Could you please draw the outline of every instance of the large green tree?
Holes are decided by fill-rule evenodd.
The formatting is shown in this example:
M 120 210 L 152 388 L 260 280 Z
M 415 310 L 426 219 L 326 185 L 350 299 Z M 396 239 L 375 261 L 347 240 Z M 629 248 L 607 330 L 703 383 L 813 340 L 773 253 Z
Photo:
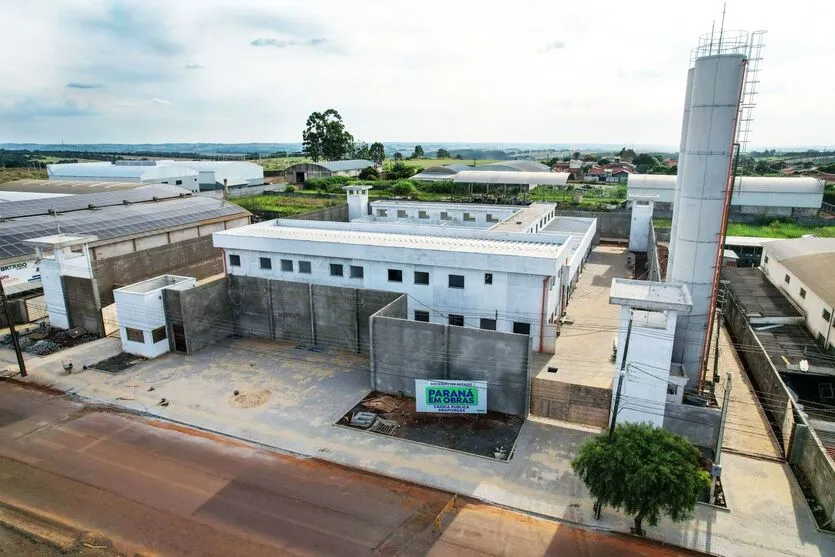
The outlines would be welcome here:
M 308 117 L 303 135 L 303 152 L 314 161 L 325 160 L 343 160 L 353 152 L 353 136 L 346 130 L 341 116 L 336 110 L 331 108 L 323 112 L 314 112 Z
M 611 443 L 606 432 L 584 443 L 572 463 L 572 468 L 585 484 L 592 496 L 599 499 L 602 504 L 621 510 L 633 516 L 636 534 L 643 535 L 642 523 L 645 519 L 651 526 L 656 526 L 662 514 L 668 516 L 674 521 L 685 520 L 696 505 L 698 494 L 709 487 L 709 474 L 699 465 L 699 451 L 685 439 L 666 430 L 646 424 L 629 423 L 617 426 Z
M 370 145 L 369 151 L 370 159 L 380 165 L 382 164 L 386 157 L 384 145 L 380 142 L 375 142 Z
M 356 142 L 353 146 L 352 158 L 357 159 L 370 159 L 370 149 L 368 145 L 364 142 Z
M 451 158 L 448 150 L 444 148 L 439 148 L 437 152 L 437 157 L 435 158 L 442 159 L 446 159 Z
M 420 159 L 424 158 L 425 155 L 423 147 L 420 145 L 416 145 L 413 153 L 411 156 L 412 159 Z

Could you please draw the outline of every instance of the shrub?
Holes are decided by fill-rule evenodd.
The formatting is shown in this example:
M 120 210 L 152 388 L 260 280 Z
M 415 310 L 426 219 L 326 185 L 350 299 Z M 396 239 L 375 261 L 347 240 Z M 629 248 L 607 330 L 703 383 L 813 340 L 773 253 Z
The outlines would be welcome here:
M 411 167 L 400 161 L 395 162 L 387 172 L 387 178 L 392 179 L 402 179 L 409 178 L 415 173 L 415 169 Z
M 293 185 L 287 185 L 284 190 L 284 192 L 288 193 L 292 193 L 296 191 L 296 187 Z
M 380 177 L 380 172 L 373 167 L 370 166 L 365 168 L 359 173 L 358 178 L 362 180 L 378 180 Z
M 390 189 L 391 193 L 396 196 L 401 197 L 405 197 L 411 195 L 415 190 L 414 186 L 411 181 L 405 180 L 398 180 Z

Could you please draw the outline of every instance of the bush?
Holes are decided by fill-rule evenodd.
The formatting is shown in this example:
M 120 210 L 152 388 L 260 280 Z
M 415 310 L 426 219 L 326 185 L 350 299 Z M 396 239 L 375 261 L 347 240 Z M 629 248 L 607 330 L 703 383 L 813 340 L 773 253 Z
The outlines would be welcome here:
M 380 172 L 376 169 L 370 166 L 365 168 L 359 173 L 358 178 L 362 180 L 378 180 L 380 177 Z
M 390 190 L 393 195 L 400 197 L 406 197 L 412 194 L 415 190 L 414 186 L 411 181 L 405 180 L 400 180 L 393 185 Z
M 296 187 L 293 185 L 287 185 L 284 190 L 284 192 L 288 193 L 292 193 L 296 191 Z
M 314 189 L 324 193 L 342 193 L 342 187 L 356 182 L 355 178 L 344 176 L 333 176 L 329 177 L 308 179 L 305 183 L 305 187 L 308 189 Z
M 387 172 L 387 178 L 392 179 L 404 179 L 409 178 L 414 175 L 415 169 L 407 165 L 400 161 L 393 163 L 391 168 Z
M 435 182 L 429 182 L 421 185 L 421 190 L 428 193 L 449 194 L 453 193 L 453 185 L 452 181 L 437 181 Z

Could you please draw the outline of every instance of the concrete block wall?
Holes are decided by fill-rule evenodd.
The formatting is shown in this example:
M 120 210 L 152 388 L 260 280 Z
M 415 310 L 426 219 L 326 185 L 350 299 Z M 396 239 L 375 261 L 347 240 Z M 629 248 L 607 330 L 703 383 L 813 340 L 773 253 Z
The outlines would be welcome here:
M 792 461 L 803 473 L 818 501 L 825 510 L 829 519 L 835 521 L 835 464 L 828 455 L 820 440 L 810 427 L 800 427 L 795 442 L 797 449 L 792 452 Z
M 207 235 L 156 247 L 146 250 L 118 255 L 102 259 L 94 259 L 91 264 L 94 276 L 98 282 L 99 296 L 103 305 L 108 305 L 114 303 L 112 292 L 113 289 L 165 274 L 171 274 L 194 277 L 198 279 L 222 273 L 224 269 L 222 250 L 214 248 L 211 235 Z
M 312 300 L 314 330 L 316 343 L 357 352 L 358 344 L 359 314 L 357 306 L 358 291 L 354 289 L 346 289 L 314 284 L 310 284 Z
M 378 391 L 415 397 L 414 379 L 486 380 L 488 384 L 487 408 L 491 410 L 516 415 L 526 416 L 530 362 L 530 340 L 528 336 L 432 323 L 412 321 L 402 318 L 382 316 L 378 314 L 371 317 L 371 387 Z M 397 300 L 403 309 L 395 309 L 405 316 L 405 300 Z
M 70 328 L 81 327 L 93 334 L 104 336 L 105 332 L 101 309 L 101 303 L 99 295 L 99 288 L 96 280 L 71 276 L 60 276 L 68 315 Z
M 606 428 L 608 424 L 612 393 L 610 389 L 567 383 L 540 377 L 535 377 L 532 382 L 531 393 L 531 414 L 563 421 L 588 425 L 593 427 Z
M 561 216 L 587 218 L 594 218 L 598 219 L 596 233 L 592 244 L 597 244 L 602 239 L 610 239 L 628 241 L 630 236 L 631 220 L 631 212 L 626 212 L 614 211 L 610 212 L 602 211 L 580 211 L 562 210 L 556 209 L 556 215 Z
M 7 304 L 14 324 L 25 324 L 29 322 L 29 317 L 26 300 L 20 299 L 8 300 Z M 0 311 L 0 328 L 8 327 L 8 323 L 6 319 L 5 312 Z
M 270 285 L 270 298 L 272 306 L 273 331 L 272 338 L 289 340 L 305 344 L 315 344 L 313 309 L 311 305 L 311 284 L 282 281 L 268 281 Z
M 663 423 L 664 428 L 687 439 L 696 446 L 705 448 L 714 449 L 718 438 L 721 418 L 721 410 L 717 408 L 705 408 L 681 404 L 667 403 Z
M 663 281 L 663 277 L 661 277 L 661 270 L 657 246 L 657 234 L 654 226 L 652 223 L 650 226 L 648 246 L 647 257 L 647 265 L 648 281 Z
M 347 202 L 346 204 L 337 206 L 327 207 L 293 216 L 292 219 L 303 220 L 329 221 L 344 222 L 349 222 L 349 212 Z
M 173 324 L 183 325 L 186 341 L 187 353 L 191 354 L 214 342 L 227 338 L 234 333 L 234 311 L 227 277 L 182 291 L 167 289 L 162 291 L 167 324 L 167 332 L 171 350 L 175 350 Z
M 260 278 L 235 276 L 228 276 L 229 282 L 229 295 L 233 306 L 234 326 L 234 334 L 244 337 L 270 339 L 274 339 L 271 303 L 271 286 L 269 280 Z

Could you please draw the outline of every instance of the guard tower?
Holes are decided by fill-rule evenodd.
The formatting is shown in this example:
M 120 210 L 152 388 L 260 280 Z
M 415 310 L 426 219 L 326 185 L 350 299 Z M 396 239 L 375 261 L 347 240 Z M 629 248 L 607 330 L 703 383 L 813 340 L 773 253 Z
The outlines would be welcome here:
M 648 252 L 650 230 L 654 206 L 655 196 L 631 196 L 632 204 L 629 243 L 628 249 L 633 252 Z
M 368 215 L 368 191 L 373 187 L 369 185 L 352 185 L 342 187 L 346 191 L 349 214 L 349 222 Z

